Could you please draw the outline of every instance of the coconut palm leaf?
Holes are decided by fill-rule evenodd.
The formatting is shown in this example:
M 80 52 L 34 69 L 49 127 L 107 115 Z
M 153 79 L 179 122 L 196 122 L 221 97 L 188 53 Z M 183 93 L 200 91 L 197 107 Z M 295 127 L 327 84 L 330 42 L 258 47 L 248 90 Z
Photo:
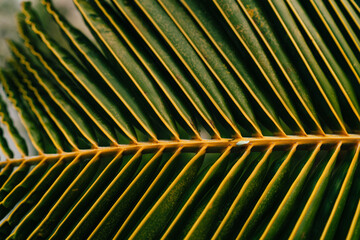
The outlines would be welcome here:
M 73 1 L 91 33 L 91 39 L 66 19 L 50 0 L 42 0 L 39 8 L 61 33 L 60 37 L 44 26 L 42 19 L 27 1 L 17 17 L 20 41 L 8 41 L 13 58 L 0 71 L 0 79 L 8 101 L 0 99 L 0 146 L 8 160 L 0 162 L 0 239 L 225 239 L 319 239 L 358 239 L 360 235 L 360 71 L 360 7 L 352 0 L 307 1 L 293 0 L 198 0 L 77 0 Z M 27 145 L 8 111 L 10 107 L 16 108 L 30 141 Z M 28 155 L 35 149 L 38 155 Z

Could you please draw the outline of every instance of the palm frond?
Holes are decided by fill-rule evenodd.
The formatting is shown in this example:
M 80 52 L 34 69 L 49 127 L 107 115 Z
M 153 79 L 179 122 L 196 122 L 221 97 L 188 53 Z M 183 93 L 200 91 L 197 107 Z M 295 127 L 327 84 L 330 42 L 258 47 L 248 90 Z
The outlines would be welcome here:
M 360 136 L 360 7 L 352 0 L 307 1 L 293 0 L 198 0 L 120 0 L 104 1 L 73 0 L 93 37 L 89 38 L 66 19 L 50 0 L 42 0 L 40 6 L 61 32 L 61 38 L 43 26 L 42 20 L 28 2 L 23 3 L 17 18 L 21 41 L 8 41 L 13 57 L 0 72 L 0 80 L 8 98 L 17 111 L 31 141 L 28 147 L 12 121 L 6 101 L 0 98 L 0 118 L 6 128 L 0 128 L 0 145 L 8 160 L 0 162 L 0 239 L 7 239 L 184 239 L 297 239 L 301 238 L 356 239 L 360 238 L 360 168 L 359 164 Z M 15 147 L 7 142 L 4 132 L 9 133 Z M 39 153 L 35 156 L 27 155 L 33 147 Z

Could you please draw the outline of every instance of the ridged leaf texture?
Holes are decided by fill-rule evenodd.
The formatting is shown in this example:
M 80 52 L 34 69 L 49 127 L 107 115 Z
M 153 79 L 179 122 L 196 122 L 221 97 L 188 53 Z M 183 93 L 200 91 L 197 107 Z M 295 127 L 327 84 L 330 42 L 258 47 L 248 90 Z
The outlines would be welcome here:
M 91 38 L 81 32 L 59 12 L 50 0 L 41 0 L 41 18 L 27 1 L 17 16 L 18 30 L 21 40 L 8 42 L 13 56 L 0 71 L 0 79 L 8 100 L 0 99 L 0 116 L 4 129 L 0 129 L 0 146 L 8 159 L 0 163 L 0 239 L 289 239 L 360 239 L 360 233 L 360 66 L 360 7 L 352 0 L 212 0 L 73 0 L 91 33 Z M 31 143 L 27 145 L 9 113 L 10 106 L 16 109 Z M 30 156 L 34 148 L 39 155 Z

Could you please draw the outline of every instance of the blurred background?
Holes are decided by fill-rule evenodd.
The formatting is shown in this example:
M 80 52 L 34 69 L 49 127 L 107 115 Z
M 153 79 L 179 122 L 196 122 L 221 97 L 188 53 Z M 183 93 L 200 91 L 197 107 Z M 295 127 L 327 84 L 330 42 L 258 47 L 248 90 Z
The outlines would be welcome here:
M 7 60 L 10 56 L 10 52 L 7 46 L 6 39 L 12 39 L 17 40 L 18 38 L 16 26 L 16 14 L 20 9 L 20 5 L 23 0 L 0 0 L 0 68 L 4 66 Z M 66 17 L 70 21 L 77 27 L 89 35 L 89 33 L 85 26 L 80 14 L 76 10 L 75 6 L 71 0 L 53 0 L 53 1 L 59 11 L 60 10 Z M 22 124 L 17 112 L 7 98 L 2 88 L 0 86 L 0 96 L 7 104 L 9 112 L 17 128 L 26 141 L 28 146 L 30 155 L 36 155 L 37 153 L 33 147 L 27 134 L 25 129 Z M 5 138 L 7 139 L 11 149 L 12 149 L 15 154 L 14 158 L 21 158 L 20 154 L 18 154 L 7 130 L 7 128 L 4 124 L 0 122 L 0 127 L 3 129 Z M 44 21 L 43 23 L 47 29 L 52 29 L 52 35 L 59 34 L 58 29 L 48 26 L 54 23 L 51 21 Z M 39 0 L 31 0 L 34 7 L 42 17 L 48 17 L 48 15 L 41 12 L 37 7 Z M 6 161 L 5 156 L 0 152 L 0 161 Z
M 6 39 L 17 39 L 16 22 L 16 14 L 20 8 L 20 3 L 25 0 L 0 0 L 0 66 L 3 66 L 7 57 L 9 56 L 9 52 L 6 43 Z M 59 10 L 66 16 L 69 21 L 73 23 L 77 27 L 83 30 L 85 27 L 80 14 L 76 10 L 75 6 L 71 0 L 53 0 L 53 1 L 57 8 Z M 30 0 L 35 8 L 40 0 Z M 37 12 L 42 15 L 41 11 Z

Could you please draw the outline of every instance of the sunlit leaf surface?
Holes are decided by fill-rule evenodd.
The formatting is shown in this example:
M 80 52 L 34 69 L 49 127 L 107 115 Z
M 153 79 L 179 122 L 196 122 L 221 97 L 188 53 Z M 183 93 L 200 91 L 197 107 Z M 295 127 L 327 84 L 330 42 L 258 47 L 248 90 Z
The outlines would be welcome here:
M 9 40 L 8 45 L 13 57 L 0 70 L 0 81 L 9 101 L 0 98 L 0 118 L 5 128 L 0 130 L 0 146 L 7 160 L 0 163 L 0 239 L 290 239 L 360 239 L 360 231 L 360 25 L 360 8 L 354 0 L 268 0 L 72 0 L 94 38 L 89 39 L 48 0 L 42 0 L 36 11 L 26 1 L 16 17 L 20 40 Z M 9 110 L 8 102 L 16 109 L 31 143 L 27 144 L 15 126 Z M 36 156 L 28 155 L 33 148 L 38 152 Z M 45 26 L 54 26 L 60 35 Z M 10 138 L 5 138 L 4 131 L 10 134 Z

